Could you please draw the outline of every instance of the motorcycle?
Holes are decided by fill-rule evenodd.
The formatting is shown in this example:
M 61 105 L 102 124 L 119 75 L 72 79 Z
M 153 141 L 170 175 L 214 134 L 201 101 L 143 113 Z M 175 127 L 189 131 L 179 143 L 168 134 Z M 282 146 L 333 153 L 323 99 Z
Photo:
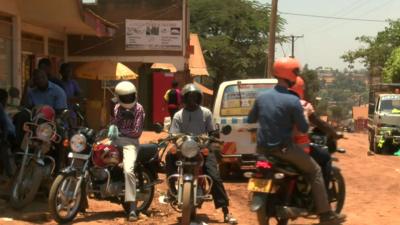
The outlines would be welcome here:
M 80 128 L 77 133 L 70 138 L 70 151 L 67 156 L 70 160 L 69 166 L 62 170 L 61 174 L 57 176 L 50 190 L 49 201 L 49 208 L 52 215 L 58 223 L 66 223 L 72 221 L 80 210 L 87 204 L 87 197 L 98 200 L 105 200 L 122 205 L 125 211 L 129 213 L 129 204 L 124 202 L 125 186 L 122 164 L 122 149 L 118 146 L 114 146 L 105 136 L 104 131 L 96 135 L 93 130 L 86 128 Z M 158 145 L 154 144 L 148 144 L 144 145 L 140 145 L 137 158 L 135 165 L 135 173 L 137 188 L 137 196 L 136 194 L 138 212 L 145 212 L 150 206 L 154 197 L 155 185 L 162 182 L 158 178 L 159 164 Z
M 181 220 L 181 225 L 189 225 L 191 221 L 196 217 L 196 212 L 197 208 L 201 208 L 202 204 L 206 201 L 211 201 L 212 197 L 210 193 L 213 182 L 210 176 L 203 174 L 202 168 L 204 163 L 204 159 L 209 154 L 211 154 L 208 148 L 211 143 L 216 143 L 220 144 L 224 143 L 211 135 L 202 135 L 196 136 L 188 134 L 170 134 L 167 138 L 160 140 L 160 147 L 164 147 L 164 151 L 166 150 L 169 143 L 173 143 L 172 153 L 177 155 L 178 160 L 176 161 L 177 173 L 167 177 L 168 191 L 170 196 L 173 196 L 173 200 L 169 201 L 171 206 L 182 215 Z M 232 131 L 230 126 L 227 126 L 222 129 L 222 134 L 228 134 Z
M 299 171 L 289 164 L 275 157 L 267 156 L 263 159 L 259 159 L 256 163 L 256 171 L 246 173 L 245 177 L 249 178 L 248 189 L 252 193 L 251 205 L 250 207 L 252 211 L 257 213 L 258 223 L 261 225 L 269 225 L 273 224 L 282 225 L 287 225 L 290 220 L 294 220 L 300 217 L 309 217 L 315 214 L 315 206 L 311 192 L 311 186 Z M 344 207 L 346 189 L 344 179 L 338 167 L 332 166 L 332 173 L 329 180 L 327 189 L 329 201 L 334 212 L 340 213 Z M 311 148 L 322 148 L 329 151 L 332 154 L 336 152 L 336 140 L 330 140 L 322 133 L 316 129 L 310 134 L 311 144 Z M 338 161 L 338 159 L 332 158 L 332 161 Z
M 56 123 L 54 120 L 50 120 L 40 117 L 34 117 L 34 119 L 29 122 L 24 123 L 23 129 L 25 132 L 21 145 L 22 152 L 17 152 L 15 156 L 21 156 L 22 160 L 17 163 L 18 170 L 16 179 L 14 181 L 12 188 L 10 199 L 10 203 L 13 208 L 19 209 L 25 206 L 33 200 L 42 183 L 46 183 L 51 181 L 51 176 L 56 168 L 56 163 L 54 158 L 46 154 L 55 149 L 54 143 L 58 143 L 61 141 L 61 137 L 57 133 Z M 28 110 L 30 115 L 33 114 Z

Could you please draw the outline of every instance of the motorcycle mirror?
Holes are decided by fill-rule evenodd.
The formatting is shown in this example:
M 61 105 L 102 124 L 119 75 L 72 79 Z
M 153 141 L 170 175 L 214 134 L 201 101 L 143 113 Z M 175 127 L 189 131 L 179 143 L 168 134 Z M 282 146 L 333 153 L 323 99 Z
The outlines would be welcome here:
M 232 127 L 229 125 L 224 125 L 226 126 L 222 127 L 222 129 L 221 133 L 225 135 L 227 135 L 231 133 L 232 131 Z
M 61 116 L 62 119 L 65 120 L 69 117 L 70 111 L 67 109 L 66 109 L 62 111 Z
M 153 128 L 153 130 L 157 133 L 161 133 L 163 130 L 163 126 L 159 123 L 157 123 L 153 125 L 154 130 Z

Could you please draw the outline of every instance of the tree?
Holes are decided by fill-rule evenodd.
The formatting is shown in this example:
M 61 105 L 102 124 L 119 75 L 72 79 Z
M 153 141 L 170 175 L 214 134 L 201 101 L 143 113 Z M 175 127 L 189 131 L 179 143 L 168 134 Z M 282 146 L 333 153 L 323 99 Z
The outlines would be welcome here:
M 270 10 L 266 5 L 262 5 L 256 1 L 240 0 L 189 0 L 190 8 L 191 31 L 199 34 L 200 39 L 209 71 L 214 79 L 214 90 L 217 90 L 220 83 L 226 80 L 254 77 L 263 77 L 265 73 L 266 54 L 268 31 L 268 25 Z M 278 18 L 278 32 L 282 28 L 284 21 Z
M 394 49 L 391 54 L 388 60 L 387 60 L 383 69 L 383 78 L 384 82 L 391 83 L 396 83 L 400 82 L 400 47 Z
M 315 70 L 309 69 L 307 64 L 306 64 L 303 69 L 301 75 L 305 82 L 305 99 L 315 105 L 317 96 L 320 88 L 320 85 L 317 72 Z
M 360 48 L 353 51 L 349 51 L 342 56 L 342 59 L 352 65 L 356 60 L 360 59 L 364 64 L 371 71 L 369 72 L 380 73 L 386 62 L 394 49 L 400 46 L 400 19 L 395 21 L 389 21 L 389 25 L 383 31 L 379 32 L 376 37 L 363 36 L 355 38 L 359 41 L 365 46 Z

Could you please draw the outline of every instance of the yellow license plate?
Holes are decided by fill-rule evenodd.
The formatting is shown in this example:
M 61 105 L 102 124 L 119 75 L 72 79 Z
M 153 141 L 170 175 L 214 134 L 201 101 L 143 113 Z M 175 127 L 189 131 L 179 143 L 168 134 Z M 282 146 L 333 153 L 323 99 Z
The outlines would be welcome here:
M 274 193 L 275 192 L 272 184 L 272 180 L 270 179 L 264 179 L 250 178 L 248 184 L 248 190 L 252 192 L 272 193 Z

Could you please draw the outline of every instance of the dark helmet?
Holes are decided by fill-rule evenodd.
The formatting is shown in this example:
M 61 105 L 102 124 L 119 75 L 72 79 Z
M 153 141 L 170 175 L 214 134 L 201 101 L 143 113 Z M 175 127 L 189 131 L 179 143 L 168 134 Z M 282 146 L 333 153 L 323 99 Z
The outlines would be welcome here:
M 197 99 L 196 103 L 200 105 L 201 104 L 203 95 L 201 90 L 194 84 L 192 83 L 185 85 L 182 90 L 183 102 L 184 103 L 186 104 L 187 103 L 187 99 L 189 95 L 189 94 L 194 93 L 198 96 Z

